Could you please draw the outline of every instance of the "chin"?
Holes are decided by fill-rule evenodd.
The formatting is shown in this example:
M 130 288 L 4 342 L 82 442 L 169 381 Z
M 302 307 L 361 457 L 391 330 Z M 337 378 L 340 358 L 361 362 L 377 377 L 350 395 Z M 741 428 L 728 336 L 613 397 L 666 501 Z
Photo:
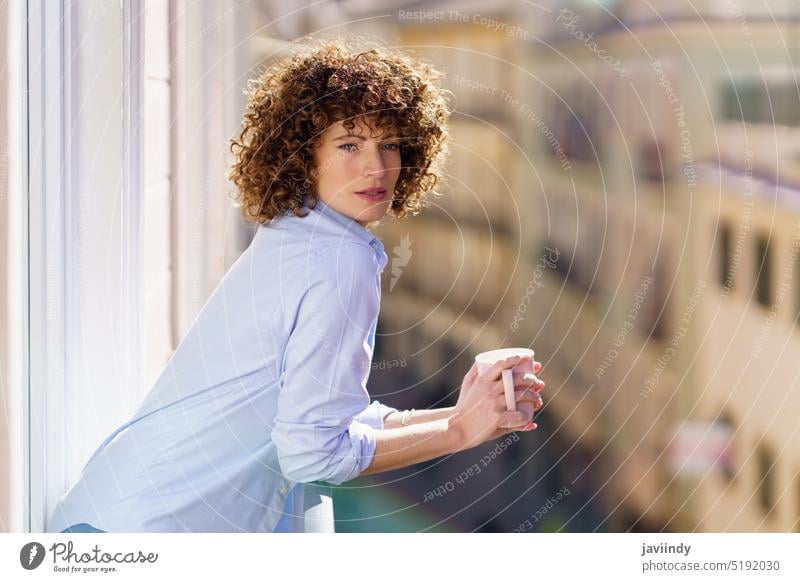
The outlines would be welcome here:
M 385 216 L 388 209 L 388 206 L 384 207 L 378 208 L 372 208 L 360 213 L 354 213 L 358 217 L 355 219 L 363 223 L 370 223 L 375 222 L 381 220 Z

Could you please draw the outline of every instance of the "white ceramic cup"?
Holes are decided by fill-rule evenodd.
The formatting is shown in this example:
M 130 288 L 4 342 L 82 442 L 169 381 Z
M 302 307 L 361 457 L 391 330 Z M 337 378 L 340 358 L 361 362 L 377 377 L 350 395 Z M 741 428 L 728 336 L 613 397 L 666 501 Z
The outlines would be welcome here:
M 507 410 L 516 410 L 514 379 L 514 374 L 521 375 L 534 372 L 534 350 L 526 348 L 503 348 L 480 353 L 476 356 L 475 361 L 477 365 L 479 374 L 483 373 L 499 360 L 503 360 L 509 357 L 516 356 L 530 356 L 530 360 L 526 362 L 522 362 L 513 367 L 503 370 L 502 374 Z

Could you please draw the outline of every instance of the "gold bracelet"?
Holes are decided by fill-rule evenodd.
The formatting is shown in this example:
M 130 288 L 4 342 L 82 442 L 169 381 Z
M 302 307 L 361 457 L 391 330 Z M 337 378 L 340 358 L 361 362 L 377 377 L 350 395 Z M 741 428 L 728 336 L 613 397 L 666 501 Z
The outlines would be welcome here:
M 404 427 L 406 426 L 412 414 L 412 413 L 416 410 L 412 408 L 411 410 L 406 410 L 403 415 L 401 419 L 401 426 Z

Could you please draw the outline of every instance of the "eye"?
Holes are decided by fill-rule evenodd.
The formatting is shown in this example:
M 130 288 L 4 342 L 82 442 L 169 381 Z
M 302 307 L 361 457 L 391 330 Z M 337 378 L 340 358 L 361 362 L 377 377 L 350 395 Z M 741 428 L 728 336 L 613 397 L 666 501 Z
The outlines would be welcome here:
M 357 151 L 357 145 L 354 143 L 346 143 L 339 146 L 338 147 L 343 150 L 348 152 Z
M 384 147 L 390 150 L 390 151 L 394 151 L 399 150 L 401 144 L 397 143 L 386 143 L 388 144 L 384 144 Z

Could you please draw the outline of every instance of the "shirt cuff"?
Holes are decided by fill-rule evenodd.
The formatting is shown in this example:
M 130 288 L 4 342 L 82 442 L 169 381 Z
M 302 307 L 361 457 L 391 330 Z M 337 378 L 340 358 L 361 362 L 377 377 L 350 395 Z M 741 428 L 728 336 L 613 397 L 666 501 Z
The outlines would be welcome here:
M 367 424 L 373 428 L 379 430 L 384 429 L 384 420 L 387 415 L 393 412 L 399 412 L 398 409 L 382 404 L 378 400 L 374 400 L 366 409 L 353 418 L 359 422 Z
M 342 462 L 335 474 L 325 481 L 337 485 L 355 478 L 368 468 L 372 461 L 376 450 L 376 444 L 375 429 L 368 424 L 356 421 L 352 421 L 347 431 L 351 445 L 351 453 L 350 462 Z

